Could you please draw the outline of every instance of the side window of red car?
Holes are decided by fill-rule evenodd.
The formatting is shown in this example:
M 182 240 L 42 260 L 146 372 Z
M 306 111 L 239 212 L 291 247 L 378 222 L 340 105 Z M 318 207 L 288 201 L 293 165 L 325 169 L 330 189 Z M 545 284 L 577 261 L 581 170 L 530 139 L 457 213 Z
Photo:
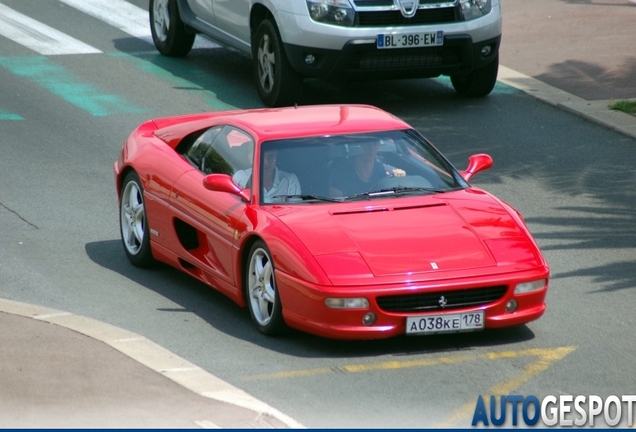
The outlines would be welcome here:
M 215 139 L 223 128 L 223 126 L 217 126 L 203 132 L 194 142 L 186 152 L 186 156 L 190 161 L 194 165 L 198 168 L 202 169 L 204 157 L 212 145 Z
M 233 175 L 238 171 L 251 168 L 253 155 L 254 141 L 250 135 L 241 130 L 231 126 L 225 126 L 217 135 L 203 158 L 202 167 L 203 172 L 207 174 L 214 173 L 219 173 Z

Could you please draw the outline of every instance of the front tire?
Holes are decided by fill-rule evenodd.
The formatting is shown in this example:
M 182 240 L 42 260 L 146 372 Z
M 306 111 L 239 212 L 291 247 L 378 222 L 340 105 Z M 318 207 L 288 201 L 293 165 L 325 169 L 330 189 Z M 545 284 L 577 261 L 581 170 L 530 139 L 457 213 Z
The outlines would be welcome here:
M 150 24 L 153 41 L 158 51 L 163 55 L 176 57 L 188 55 L 193 45 L 196 36 L 194 32 L 189 32 L 180 17 L 178 6 L 175 0 L 150 0 L 149 5 L 149 12 Z
M 487 65 L 475 70 L 469 74 L 464 76 L 458 75 L 451 76 L 451 82 L 454 88 L 459 95 L 467 97 L 482 97 L 490 94 L 496 84 L 498 72 L 498 53 L 493 60 Z
M 125 176 L 123 183 L 120 201 L 120 230 L 123 246 L 128 259 L 134 265 L 138 267 L 150 267 L 155 263 L 150 246 L 150 238 L 147 215 L 143 195 L 143 188 L 137 174 L 133 170 Z
M 274 265 L 269 252 L 264 242 L 259 240 L 254 243 L 250 250 L 244 279 L 245 283 L 245 293 L 248 306 L 253 321 L 259 331 L 264 334 L 272 336 L 281 334 L 285 328 L 285 324 L 282 315 L 282 307 L 275 280 Z
M 271 107 L 289 106 L 296 103 L 301 91 L 303 78 L 291 66 L 286 56 L 279 33 L 275 24 L 267 18 L 258 26 L 252 46 L 253 52 L 253 66 L 258 93 L 265 105 Z

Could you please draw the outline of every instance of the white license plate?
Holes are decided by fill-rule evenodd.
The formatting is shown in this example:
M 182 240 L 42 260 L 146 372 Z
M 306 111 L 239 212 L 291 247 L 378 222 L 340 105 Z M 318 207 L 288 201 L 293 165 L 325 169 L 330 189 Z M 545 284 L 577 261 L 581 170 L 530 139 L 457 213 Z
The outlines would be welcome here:
M 483 311 L 475 311 L 477 312 L 437 315 L 415 316 L 406 317 L 406 334 L 423 334 L 446 333 L 469 331 L 482 330 L 485 324 Z
M 435 32 L 416 33 L 408 34 L 378 34 L 376 43 L 377 49 L 389 49 L 415 47 L 434 46 L 439 46 L 443 45 L 444 39 L 444 31 L 437 31 Z

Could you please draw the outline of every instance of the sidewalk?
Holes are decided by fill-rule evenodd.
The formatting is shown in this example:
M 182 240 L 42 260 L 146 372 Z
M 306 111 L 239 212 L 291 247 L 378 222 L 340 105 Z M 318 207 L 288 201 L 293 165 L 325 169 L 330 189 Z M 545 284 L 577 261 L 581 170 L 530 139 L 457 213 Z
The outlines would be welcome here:
M 273 408 L 137 334 L 91 319 L 56 310 L 0 299 L 0 380 L 0 428 L 303 428 L 301 424 Z
M 614 100 L 608 99 L 590 101 L 551 86 L 543 82 L 503 66 L 499 67 L 498 81 L 523 91 L 537 99 L 561 109 L 583 117 L 590 121 L 601 125 L 636 139 L 636 116 L 613 110 L 608 107 Z M 626 100 L 636 101 L 636 97 Z M 636 86 L 636 77 L 634 81 Z
M 636 116 L 608 109 L 611 103 L 621 100 L 636 100 L 636 2 L 627 0 L 500 0 L 503 14 L 503 32 L 500 54 L 500 64 L 499 81 L 521 90 L 545 102 L 632 137 L 636 138 Z

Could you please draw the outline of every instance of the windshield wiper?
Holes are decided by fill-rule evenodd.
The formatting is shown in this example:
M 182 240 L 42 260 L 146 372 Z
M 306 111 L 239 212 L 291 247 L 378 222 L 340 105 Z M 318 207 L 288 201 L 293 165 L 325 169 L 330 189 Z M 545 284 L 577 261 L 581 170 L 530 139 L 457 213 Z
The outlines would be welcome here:
M 304 201 L 313 201 L 336 202 L 340 202 L 344 199 L 340 198 L 333 198 L 319 195 L 315 194 L 308 194 L 306 195 L 276 195 L 271 198 L 275 198 L 273 199 L 280 198 L 285 198 L 286 200 L 282 202 L 290 202 L 290 199 L 300 199 Z
M 375 191 L 365 192 L 355 194 L 347 197 L 346 200 L 353 200 L 366 198 L 368 199 L 376 197 L 395 196 L 400 196 L 405 194 L 414 193 L 423 193 L 423 192 L 431 194 L 443 193 L 447 191 L 440 189 L 436 188 L 420 187 L 415 187 L 395 186 L 397 187 L 388 188 Z

